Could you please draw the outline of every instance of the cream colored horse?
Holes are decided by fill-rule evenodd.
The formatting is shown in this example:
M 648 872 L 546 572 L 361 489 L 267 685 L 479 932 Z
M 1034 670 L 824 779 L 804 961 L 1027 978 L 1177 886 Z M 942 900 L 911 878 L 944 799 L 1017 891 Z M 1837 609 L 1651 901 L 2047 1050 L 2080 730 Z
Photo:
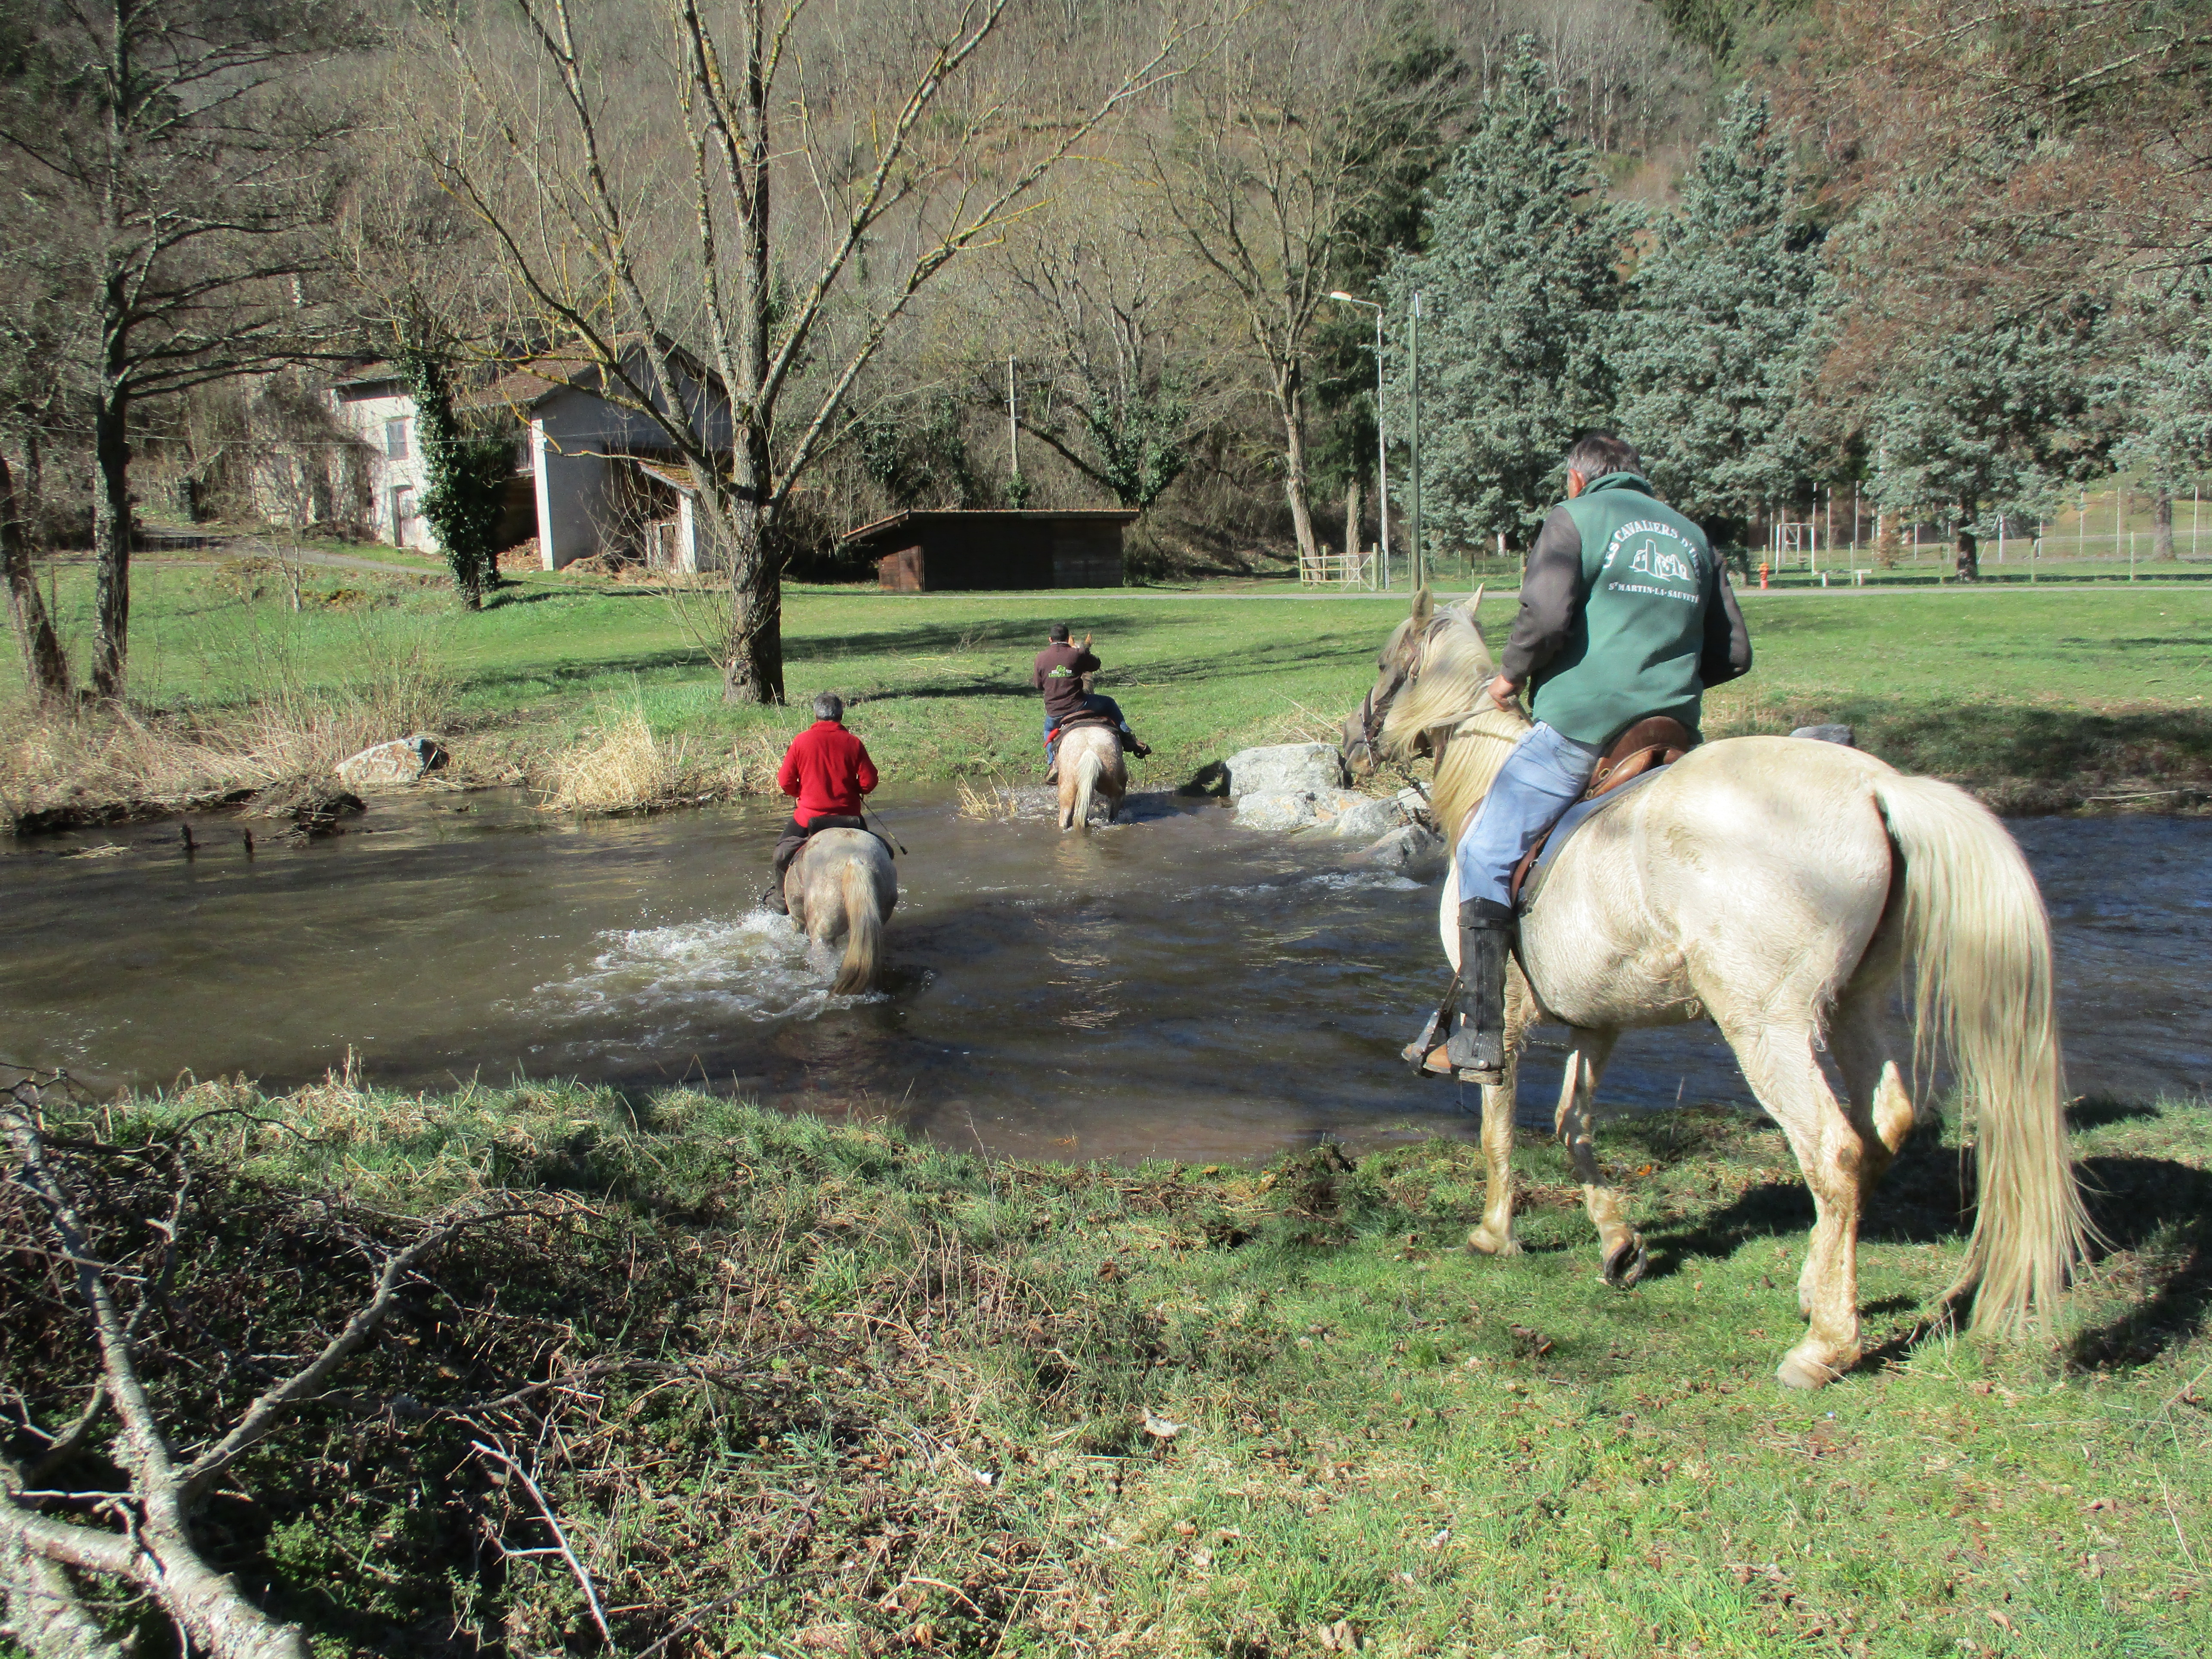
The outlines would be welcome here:
M 1975 1291 L 1975 1322 L 2010 1331 L 2051 1305 L 2091 1237 L 2068 1154 L 2046 913 L 2022 854 L 1997 819 L 1962 791 L 1827 742 L 1756 736 L 1705 744 L 1584 829 L 1561 849 L 1521 927 L 1520 962 L 1509 976 L 1506 1079 L 1482 1097 L 1487 1204 L 1468 1243 L 1492 1255 L 1516 1255 L 1510 1184 L 1516 1060 L 1528 1027 L 1540 1017 L 1567 1026 L 1571 1046 L 1556 1121 L 1600 1237 L 1605 1279 L 1626 1285 L 1642 1275 L 1645 1251 L 1620 1192 L 1604 1184 L 1591 1147 L 1594 1092 L 1621 1030 L 1711 1018 L 1727 1038 L 1758 1100 L 1784 1130 L 1814 1198 L 1816 1218 L 1797 1290 L 1808 1330 L 1778 1367 L 1784 1383 L 1812 1389 L 1834 1380 L 1861 1356 L 1856 1246 L 1866 1194 L 1902 1146 L 1915 1113 L 1884 1030 L 1886 1003 L 1908 957 L 1919 1054 L 1945 1044 L 1979 1132 L 1979 1204 L 1967 1260 L 1951 1296 Z M 1432 792 L 1438 823 L 1456 839 L 1528 721 L 1487 698 L 1494 664 L 1469 606 L 1434 611 L 1425 589 L 1381 653 L 1381 676 L 1358 722 L 1375 751 L 1401 757 L 1449 732 Z M 1439 930 L 1456 967 L 1456 874 L 1442 896 Z M 1843 1087 L 1839 1099 L 1820 1063 L 1825 1050 Z
M 829 829 L 811 836 L 783 878 L 786 901 L 793 922 L 815 943 L 832 946 L 842 937 L 846 946 L 833 989 L 839 994 L 854 994 L 876 987 L 883 961 L 883 927 L 898 897 L 897 880 L 890 855 L 875 836 L 852 829 Z
M 1061 736 L 1058 749 L 1059 821 L 1062 831 L 1073 828 L 1087 829 L 1094 799 L 1103 798 L 1107 821 L 1111 823 L 1127 790 L 1127 771 L 1118 732 L 1108 726 L 1090 725 L 1076 726 Z

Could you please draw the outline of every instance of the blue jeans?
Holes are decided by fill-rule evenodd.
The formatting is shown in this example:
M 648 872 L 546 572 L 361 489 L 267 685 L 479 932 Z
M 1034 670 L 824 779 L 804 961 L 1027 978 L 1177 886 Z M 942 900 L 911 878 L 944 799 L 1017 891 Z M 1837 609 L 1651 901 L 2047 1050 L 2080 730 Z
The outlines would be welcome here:
M 1580 798 L 1601 755 L 1601 749 L 1566 738 L 1540 721 L 1524 735 L 1506 760 L 1459 842 L 1455 854 L 1461 901 L 1484 897 L 1507 905 L 1511 873 L 1534 842 Z

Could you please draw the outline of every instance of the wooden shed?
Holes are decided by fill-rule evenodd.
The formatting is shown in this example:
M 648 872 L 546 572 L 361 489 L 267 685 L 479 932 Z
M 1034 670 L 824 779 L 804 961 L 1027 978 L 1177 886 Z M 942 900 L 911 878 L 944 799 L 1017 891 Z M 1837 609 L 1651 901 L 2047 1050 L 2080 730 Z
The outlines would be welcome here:
M 1139 515 L 1133 508 L 1066 511 L 966 510 L 908 510 L 848 532 L 842 542 L 874 550 L 881 587 L 889 591 L 908 592 L 1118 586 L 1123 584 L 1122 537 L 1124 526 Z

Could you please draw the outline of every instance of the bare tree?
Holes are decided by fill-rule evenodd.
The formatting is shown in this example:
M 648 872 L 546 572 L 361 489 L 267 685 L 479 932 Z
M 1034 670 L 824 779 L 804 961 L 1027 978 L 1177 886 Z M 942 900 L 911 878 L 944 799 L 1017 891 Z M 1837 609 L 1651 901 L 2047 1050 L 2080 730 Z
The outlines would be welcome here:
M 1308 482 L 1309 359 L 1319 313 L 1401 186 L 1396 162 L 1409 143 L 1430 144 L 1457 100 L 1456 82 L 1443 74 L 1397 82 L 1385 73 L 1389 26 L 1358 7 L 1297 8 L 1268 0 L 1254 6 L 1179 100 L 1176 132 L 1152 148 L 1152 176 L 1167 218 L 1240 325 L 1282 431 L 1284 486 L 1301 557 L 1316 554 Z
M 648 422 L 690 474 L 702 534 L 732 583 L 728 627 L 715 647 L 729 701 L 780 702 L 783 695 L 780 522 L 801 478 L 842 436 L 848 394 L 917 294 L 951 261 L 997 235 L 1083 137 L 1171 72 L 1186 31 L 1165 13 L 1127 70 L 1086 90 L 1035 69 L 1048 30 L 1077 22 L 1032 0 L 923 0 L 871 13 L 866 30 L 804 0 L 662 0 L 581 9 L 570 0 L 516 0 L 517 32 L 482 25 L 458 6 L 446 14 L 441 39 L 465 97 L 459 124 L 424 132 L 427 152 L 446 185 L 491 228 L 508 273 L 585 384 Z M 704 377 L 727 396 L 726 433 L 718 396 L 696 391 Z
M 119 700 L 126 692 L 131 540 L 131 433 L 138 406 L 213 380 L 264 368 L 298 351 L 307 295 L 301 279 L 319 262 L 311 228 L 323 213 L 325 152 L 342 124 L 313 94 L 306 71 L 327 56 L 366 43 L 367 29 L 346 0 L 32 0 L 21 37 L 20 65 L 0 82 L 0 143 L 16 156 L 8 231 L 35 234 L 41 264 L 82 315 L 70 392 L 88 416 L 98 477 L 94 503 L 98 631 L 90 678 L 96 695 Z
M 997 263 L 1018 299 L 1008 337 L 1018 328 L 1025 348 L 1017 355 L 1031 376 L 1042 376 L 1018 402 L 1019 424 L 1123 507 L 1146 508 L 1175 483 L 1190 460 L 1190 439 L 1211 413 L 1226 374 L 1219 354 L 1202 349 L 1197 277 L 1176 240 L 1160 236 L 1135 201 L 1119 199 L 1103 188 L 1066 203 L 1010 241 Z
M 67 660 L 35 578 L 26 527 L 19 512 L 14 479 L 4 455 L 0 455 L 0 573 L 4 573 L 10 619 L 24 664 L 29 691 L 35 702 L 51 704 L 64 703 L 70 691 Z

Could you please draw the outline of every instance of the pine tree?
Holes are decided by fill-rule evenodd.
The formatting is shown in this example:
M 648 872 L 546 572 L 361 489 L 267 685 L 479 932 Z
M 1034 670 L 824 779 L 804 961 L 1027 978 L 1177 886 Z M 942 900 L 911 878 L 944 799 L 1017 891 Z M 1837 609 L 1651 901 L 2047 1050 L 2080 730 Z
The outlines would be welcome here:
M 1387 283 L 1395 312 L 1422 294 L 1424 535 L 1433 544 L 1470 546 L 1539 524 L 1563 489 L 1563 455 L 1577 437 L 1607 421 L 1613 397 L 1601 342 L 1620 299 L 1616 266 L 1636 219 L 1633 210 L 1603 198 L 1593 146 L 1570 133 L 1567 112 L 1531 41 L 1524 37 L 1481 106 L 1473 130 L 1429 192 L 1425 252 L 1395 262 Z
M 2033 512 L 2065 481 L 2083 479 L 2106 470 L 2113 444 L 2109 410 L 2100 406 L 2094 365 L 2106 318 L 2102 301 L 2085 296 L 2052 312 L 1974 319 L 1960 315 L 1953 326 L 1925 331 L 1894 361 L 1869 414 L 1879 461 L 1874 483 L 1874 496 L 1887 510 L 1915 514 L 1939 510 L 1954 524 L 1956 574 L 1965 581 L 1978 578 L 1979 541 L 1994 532 L 1996 511 Z
M 1771 134 L 1767 101 L 1746 87 L 1732 98 L 1716 139 L 1704 147 L 1632 282 L 1631 302 L 1615 337 L 1613 363 L 1620 390 L 1615 417 L 1620 434 L 1638 447 L 1659 495 L 1702 524 L 1717 545 L 1742 542 L 1761 504 L 1790 495 L 1806 470 L 1806 449 L 1791 417 L 1799 392 L 1817 361 L 1816 341 L 1826 298 L 1818 238 L 1803 220 L 1799 187 L 1784 144 Z
M 2174 495 L 2192 490 L 2212 460 L 2212 277 L 2200 266 L 2141 307 L 2134 321 L 2139 345 L 2122 356 L 2128 366 L 2113 392 L 2128 410 L 2129 434 L 2121 448 L 2125 464 L 2142 467 L 2153 490 L 2155 506 L 2154 557 L 2174 557 L 2172 517 Z
M 398 365 L 413 401 L 428 488 L 420 509 L 431 526 L 467 610 L 480 610 L 484 592 L 497 586 L 497 533 L 513 463 L 507 442 L 495 434 L 466 431 L 454 410 L 447 365 L 435 350 L 411 345 L 399 352 Z

